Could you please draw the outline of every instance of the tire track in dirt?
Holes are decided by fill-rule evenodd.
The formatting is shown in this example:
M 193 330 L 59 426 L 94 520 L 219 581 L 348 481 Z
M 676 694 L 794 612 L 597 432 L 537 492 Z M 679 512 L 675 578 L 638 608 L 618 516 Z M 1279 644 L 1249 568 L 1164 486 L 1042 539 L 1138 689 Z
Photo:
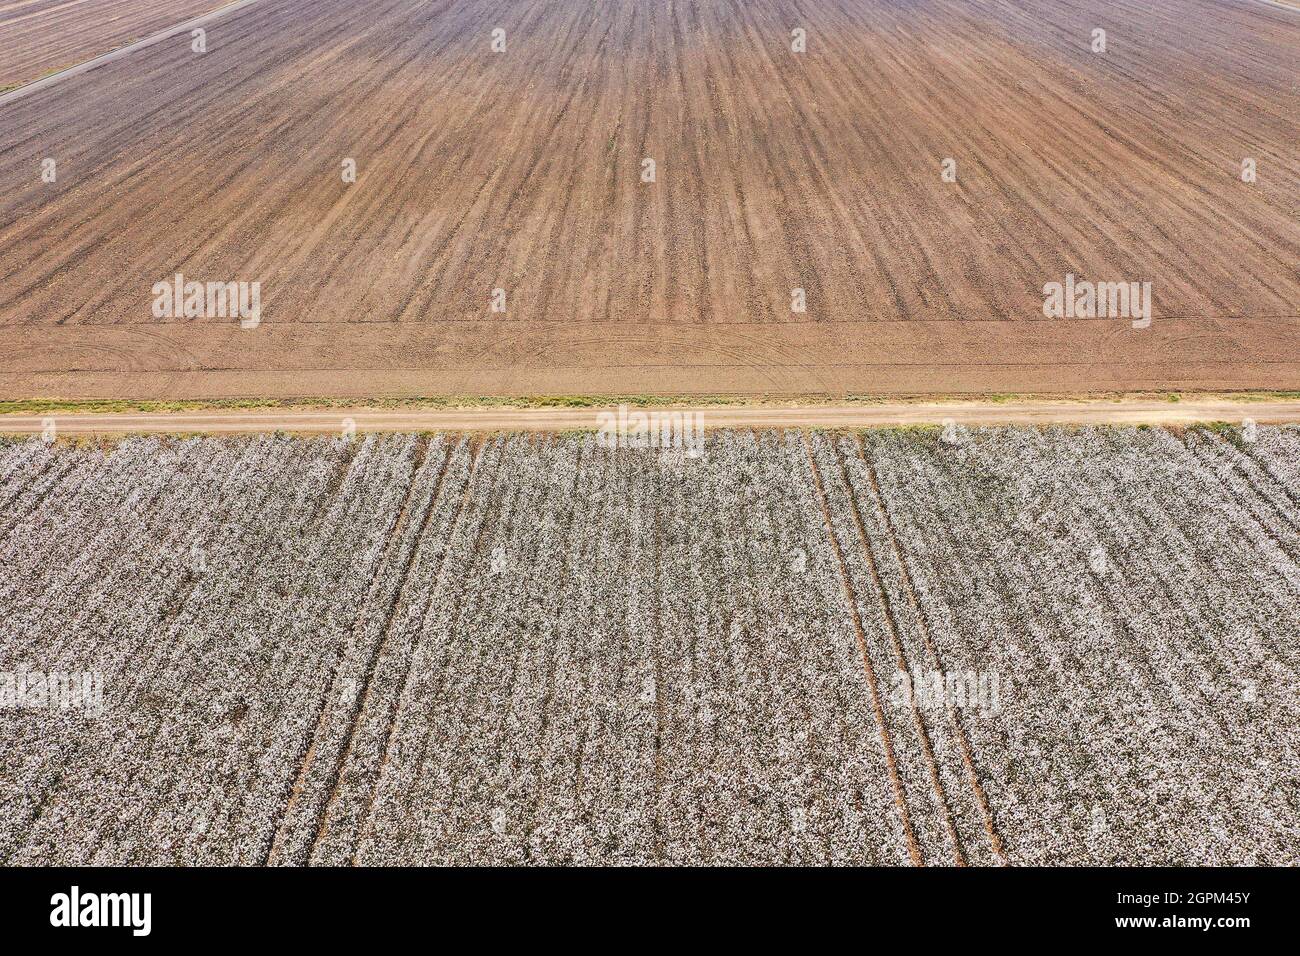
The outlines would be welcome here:
M 861 551 L 882 609 L 898 671 L 904 675 L 911 674 L 900 634 L 900 626 L 887 591 L 883 584 L 864 524 L 856 491 L 850 479 L 839 448 L 833 445 L 830 450 L 840 468 L 841 478 L 846 490 Z M 954 821 L 952 810 L 941 779 L 930 732 L 917 704 L 915 694 L 909 692 L 909 708 L 925 760 L 930 780 L 945 829 L 952 844 L 955 863 L 959 866 L 966 865 L 963 841 Z
M 807 435 L 803 433 L 802 439 L 817 492 L 826 530 L 838 568 L 843 595 L 851 616 L 875 712 L 897 805 L 901 815 L 902 826 L 910 857 L 915 865 L 924 865 L 920 849 L 913 832 L 894 753 L 893 743 L 889 734 L 874 668 L 868 651 L 866 635 L 859 615 L 857 599 L 850 582 L 842 551 L 835 535 L 824 484 Z

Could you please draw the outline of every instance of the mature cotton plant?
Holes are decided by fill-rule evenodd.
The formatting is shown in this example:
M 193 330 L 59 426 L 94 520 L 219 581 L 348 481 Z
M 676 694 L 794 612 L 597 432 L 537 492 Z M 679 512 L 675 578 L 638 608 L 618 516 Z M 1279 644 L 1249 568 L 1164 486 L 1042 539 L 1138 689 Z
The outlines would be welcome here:
M 1300 630 L 1300 429 L 1009 429 L 843 433 L 710 433 L 697 458 L 603 445 L 595 436 L 141 438 L 85 447 L 31 441 L 0 443 L 0 676 L 89 673 L 103 678 L 103 711 L 21 704 L 0 694 L 0 861 L 11 863 L 923 863 L 1296 862 L 1297 825 L 1283 786 L 1300 768 L 1297 634 Z

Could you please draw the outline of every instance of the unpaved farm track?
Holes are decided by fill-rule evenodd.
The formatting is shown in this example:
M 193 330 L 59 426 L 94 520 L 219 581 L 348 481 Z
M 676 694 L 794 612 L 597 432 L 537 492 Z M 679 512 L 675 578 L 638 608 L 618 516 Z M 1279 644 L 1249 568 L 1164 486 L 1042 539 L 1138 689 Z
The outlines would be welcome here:
M 601 448 L 594 437 L 374 435 L 352 440 L 279 436 L 125 440 L 112 446 L 0 442 L 0 671 L 102 674 L 102 710 L 0 707 L 0 861 L 7 864 L 458 863 L 1296 864 L 1300 837 L 1290 785 L 1299 772 L 1300 429 L 1260 426 L 1254 431 L 976 429 L 945 440 L 935 433 L 714 432 L 698 457 Z M 935 693 L 933 675 L 960 675 L 962 692 Z
M 631 3 L 374 0 L 261 1 L 210 24 L 207 54 L 196 55 L 181 35 L 0 107 L 0 397 L 376 397 L 447 394 L 923 393 L 1297 387 L 1300 257 L 1300 94 L 1294 82 L 1300 15 L 1268 4 L 1215 0 L 1060 4 L 1046 0 Z M 191 279 L 261 282 L 263 324 L 248 331 L 229 319 L 154 319 L 150 288 L 179 271 Z M 1092 280 L 1153 282 L 1155 322 L 1042 318 L 1042 286 L 1070 273 Z M 808 52 L 789 51 L 792 27 L 807 30 Z M 58 160 L 57 183 L 40 181 L 41 159 Z M 1091 52 L 1091 30 L 1107 29 L 1107 53 Z M 492 28 L 506 30 L 507 52 L 490 52 Z M 494 288 L 506 290 L 506 313 L 488 311 Z M 941 181 L 940 163 L 957 160 L 957 183 Z M 341 181 L 343 159 L 356 159 L 358 182 Z M 1258 181 L 1240 180 L 1244 157 L 1257 161 Z M 791 312 L 793 288 L 806 290 L 807 312 Z M 656 182 L 641 182 L 643 158 L 656 160 Z
M 1111 402 L 963 402 L 854 405 L 848 406 L 679 406 L 638 409 L 642 412 L 696 416 L 702 429 L 767 428 L 867 428 L 925 424 L 998 425 L 1108 424 L 1147 425 L 1188 425 L 1200 423 L 1300 423 L 1300 400 L 1238 402 L 1209 399 L 1173 402 L 1156 400 Z M 45 432 L 52 422 L 58 435 L 181 434 L 259 433 L 279 430 L 298 433 L 338 434 L 348 422 L 359 432 L 428 431 L 470 431 L 477 432 L 594 430 L 618 414 L 615 408 L 572 408 L 382 409 L 349 407 L 152 413 L 142 412 L 106 413 L 51 412 L 38 415 L 0 415 L 0 434 L 36 434 Z
M 13 85 L 30 82 L 52 71 L 64 69 L 221 6 L 230 0 L 6 0 L 0 3 L 0 90 Z

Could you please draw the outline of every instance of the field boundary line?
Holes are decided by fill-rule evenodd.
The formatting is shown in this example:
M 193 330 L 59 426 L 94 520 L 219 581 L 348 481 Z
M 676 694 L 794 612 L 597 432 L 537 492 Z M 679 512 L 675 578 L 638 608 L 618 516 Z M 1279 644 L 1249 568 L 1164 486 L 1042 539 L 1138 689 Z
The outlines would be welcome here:
M 1286 10 L 1292 13 L 1300 14 L 1300 6 L 1280 0 L 1256 0 L 1256 2 L 1265 4 L 1271 7 Z
M 890 598 L 883 584 L 864 524 L 858 499 L 839 448 L 832 445 L 831 452 L 839 466 L 852 510 L 852 517 L 866 563 L 878 595 L 890 635 L 897 667 L 904 674 L 908 673 L 908 662 L 900 634 L 900 627 Z M 947 795 L 941 779 L 929 730 L 917 704 L 915 694 L 909 694 L 912 718 L 917 730 L 932 784 L 941 810 L 944 823 L 954 847 L 955 863 L 959 866 L 966 865 L 960 834 L 956 827 Z
M 931 636 L 925 615 L 916 596 L 909 568 L 906 563 L 894 529 L 892 519 L 884 505 L 874 465 L 867 460 L 861 435 L 856 437 L 858 454 L 864 465 L 877 507 L 899 564 L 906 594 L 917 618 L 918 626 L 933 664 L 937 670 L 943 671 L 942 662 Z M 969 742 L 952 702 L 946 701 L 949 719 L 957 733 L 958 741 L 972 788 L 983 817 L 984 826 L 994 852 L 1003 865 L 1010 864 L 1002 841 L 997 832 L 986 793 L 980 781 Z
M 897 767 L 892 740 L 880 700 L 880 692 L 857 605 L 857 599 L 848 577 L 843 554 L 833 528 L 825 488 L 807 434 L 802 434 L 802 439 L 817 491 L 826 529 L 838 567 L 843 596 L 848 605 L 871 695 L 874 709 L 884 747 L 886 762 L 895 794 L 895 799 L 902 816 L 902 824 L 910 856 L 915 865 L 923 866 L 924 862 L 910 822 L 910 817 Z
M 258 2 L 260 0 L 236 0 L 231 3 L 194 18 L 164 29 L 151 35 L 43 77 L 37 78 L 0 95 L 0 109 L 25 97 L 87 72 L 107 63 L 124 58 L 132 53 L 152 46 Z

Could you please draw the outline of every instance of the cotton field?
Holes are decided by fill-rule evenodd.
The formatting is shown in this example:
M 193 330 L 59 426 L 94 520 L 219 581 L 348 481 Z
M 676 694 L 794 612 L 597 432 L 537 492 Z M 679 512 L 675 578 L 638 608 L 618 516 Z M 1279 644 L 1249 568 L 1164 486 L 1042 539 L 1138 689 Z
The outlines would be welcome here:
M 0 443 L 0 861 L 7 864 L 794 863 L 929 864 L 1300 863 L 1300 428 L 1176 430 L 1135 429 L 708 433 L 701 456 L 602 446 L 594 435 L 139 438 L 79 446 L 37 439 Z

